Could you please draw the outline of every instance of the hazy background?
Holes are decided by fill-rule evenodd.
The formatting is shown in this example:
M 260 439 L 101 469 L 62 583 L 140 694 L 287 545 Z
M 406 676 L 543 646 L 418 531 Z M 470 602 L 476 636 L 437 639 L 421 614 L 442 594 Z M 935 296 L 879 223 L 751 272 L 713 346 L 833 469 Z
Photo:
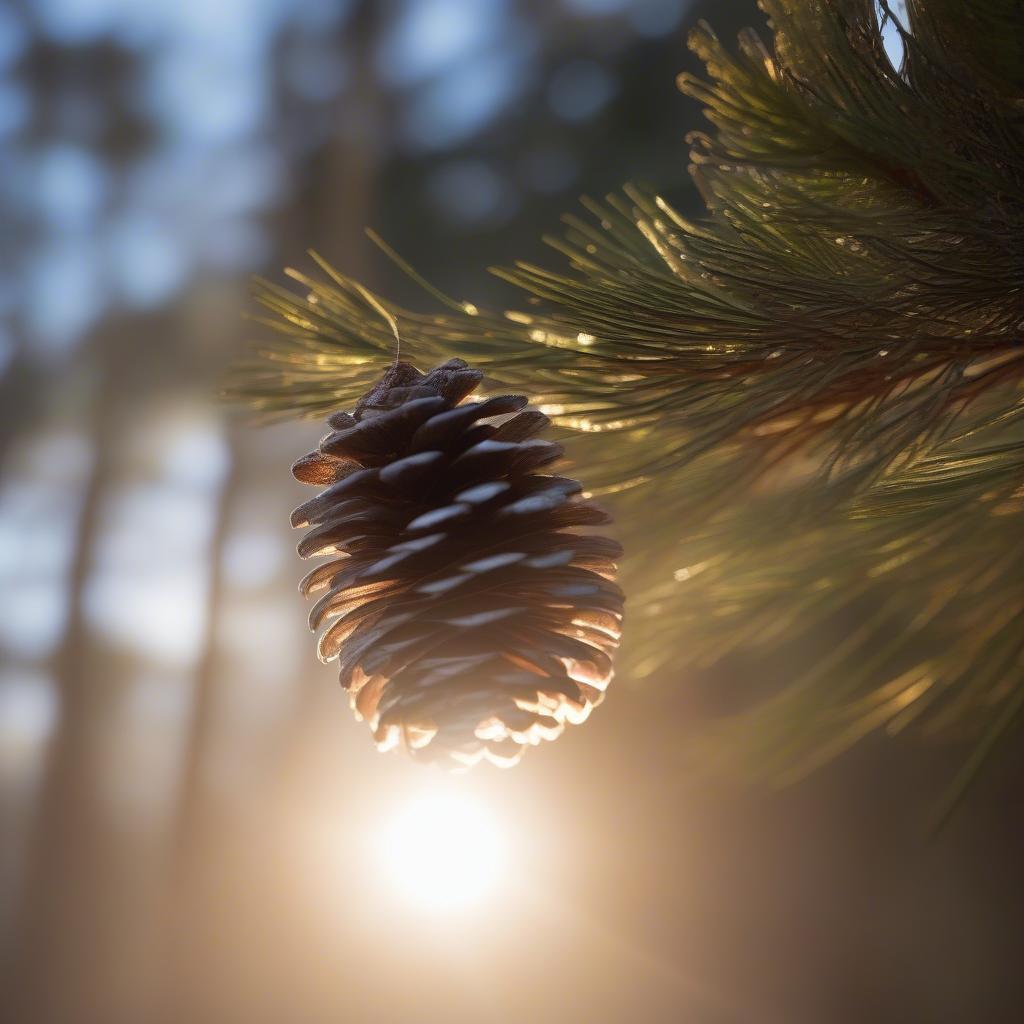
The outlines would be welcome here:
M 684 28 L 707 15 L 725 38 L 759 17 L 750 4 L 631 0 L 6 0 L 0 12 L 0 890 L 3 1020 L 18 1024 L 139 1024 L 143 1022 L 656 1021 L 786 1024 L 1016 1021 L 1023 1018 L 1020 758 L 984 787 L 947 834 L 929 846 L 920 809 L 946 767 L 944 755 L 873 742 L 807 784 L 782 794 L 693 784 L 680 768 L 694 707 L 685 679 L 647 690 L 622 677 L 591 723 L 505 774 L 484 769 L 456 783 L 487 802 L 512 838 L 511 870 L 487 904 L 435 918 L 401 903 L 376 870 L 366 845 L 392 810 L 432 780 L 428 773 L 376 752 L 307 633 L 287 512 L 307 496 L 287 468 L 321 433 L 313 423 L 256 430 L 214 400 L 221 369 L 260 328 L 246 322 L 251 276 L 303 264 L 309 246 L 371 286 L 407 301 L 427 302 L 361 235 L 369 224 L 447 292 L 482 303 L 508 294 L 484 267 L 518 258 L 557 262 L 538 240 L 583 193 L 601 194 L 630 178 L 647 180 L 693 212 L 683 137 L 700 112 L 674 90 L 674 74 L 691 65 Z

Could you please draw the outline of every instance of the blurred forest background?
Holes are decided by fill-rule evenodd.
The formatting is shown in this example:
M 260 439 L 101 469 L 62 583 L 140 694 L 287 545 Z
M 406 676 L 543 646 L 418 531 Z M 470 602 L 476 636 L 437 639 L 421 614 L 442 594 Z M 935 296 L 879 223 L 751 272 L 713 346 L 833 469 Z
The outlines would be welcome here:
M 1024 1012 L 1018 945 L 1022 929 L 1020 756 L 982 788 L 945 834 L 929 845 L 917 807 L 947 755 L 873 740 L 809 782 L 780 794 L 693 783 L 681 767 L 696 703 L 686 683 L 652 692 L 621 678 L 589 726 L 505 774 L 483 771 L 459 782 L 492 805 L 516 838 L 512 873 L 487 908 L 445 921 L 409 915 L 369 871 L 362 845 L 386 808 L 423 783 L 421 771 L 374 751 L 307 634 L 287 513 L 305 495 L 287 468 L 322 432 L 314 423 L 256 429 L 215 401 L 222 369 L 261 328 L 247 322 L 251 276 L 305 264 L 310 246 L 369 286 L 419 307 L 428 300 L 363 238 L 369 225 L 448 294 L 501 306 L 510 291 L 484 271 L 491 262 L 555 260 L 539 240 L 583 193 L 600 195 L 630 179 L 652 181 L 689 216 L 698 213 L 682 139 L 701 113 L 674 90 L 675 74 L 697 66 L 685 49 L 685 28 L 704 15 L 725 39 L 761 19 L 753 4 L 644 0 L 9 0 L 0 6 L 0 734 L 0 893 L 3 1020 L 25 1024 L 135 1024 L 142 1021 L 673 1021 L 799 1024 L 880 1021 L 1015 1022 Z

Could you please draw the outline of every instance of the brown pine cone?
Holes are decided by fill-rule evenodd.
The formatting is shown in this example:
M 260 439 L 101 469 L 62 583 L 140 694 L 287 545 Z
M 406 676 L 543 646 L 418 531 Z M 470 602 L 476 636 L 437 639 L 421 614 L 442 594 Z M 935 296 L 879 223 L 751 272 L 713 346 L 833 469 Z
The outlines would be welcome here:
M 461 767 L 483 758 L 502 765 L 515 764 L 527 745 L 559 736 L 567 723 L 581 723 L 600 700 L 612 676 L 611 656 L 619 641 L 624 598 L 613 578 L 621 546 L 606 538 L 565 531 L 607 523 L 608 515 L 581 498 L 577 481 L 537 472 L 562 456 L 562 446 L 532 437 L 550 422 L 518 395 L 461 404 L 483 377 L 461 360 L 452 360 L 424 375 L 407 362 L 396 363 L 350 413 L 336 413 L 327 420 L 334 431 L 292 468 L 298 480 L 328 488 L 292 513 L 293 527 L 313 526 L 297 548 L 302 557 L 333 556 L 306 576 L 299 588 L 306 594 L 324 591 L 308 618 L 313 631 L 330 620 L 318 643 L 321 660 L 339 659 L 341 684 L 349 691 L 356 718 L 367 719 L 381 751 L 402 744 L 414 758 Z

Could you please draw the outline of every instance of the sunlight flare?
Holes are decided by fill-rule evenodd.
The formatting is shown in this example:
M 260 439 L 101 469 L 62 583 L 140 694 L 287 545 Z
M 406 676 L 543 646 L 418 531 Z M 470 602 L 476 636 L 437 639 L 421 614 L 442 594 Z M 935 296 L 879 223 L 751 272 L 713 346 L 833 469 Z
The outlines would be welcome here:
M 449 792 L 429 792 L 413 799 L 385 824 L 380 837 L 379 854 L 390 885 L 396 893 L 422 906 L 449 908 L 472 905 L 484 897 L 497 881 L 504 859 L 505 839 L 486 807 L 468 796 Z

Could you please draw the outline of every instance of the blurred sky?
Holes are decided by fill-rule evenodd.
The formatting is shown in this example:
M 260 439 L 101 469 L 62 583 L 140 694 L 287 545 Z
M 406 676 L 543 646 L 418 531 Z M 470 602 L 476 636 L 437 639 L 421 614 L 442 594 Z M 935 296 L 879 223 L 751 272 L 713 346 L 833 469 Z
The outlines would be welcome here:
M 320 434 L 310 423 L 256 430 L 214 399 L 222 369 L 260 329 L 247 321 L 251 275 L 275 277 L 313 246 L 354 276 L 409 301 L 427 301 L 362 238 L 370 225 L 444 289 L 475 300 L 501 294 L 485 265 L 524 257 L 552 262 L 538 239 L 583 192 L 600 194 L 630 179 L 648 179 L 693 212 L 683 137 L 700 113 L 674 91 L 674 74 L 686 67 L 685 26 L 707 15 L 725 38 L 761 19 L 750 4 L 643 0 L 10 0 L 0 5 L 0 805 L 0 892 L 9 1020 L 22 1022 L 259 1021 L 623 1020 L 803 1024 L 876 1021 L 1006 1021 L 1017 907 L 1002 888 L 1018 871 L 993 797 L 978 802 L 976 829 L 922 855 L 919 824 L 903 816 L 933 766 L 871 747 L 841 771 L 784 796 L 698 789 L 687 781 L 675 743 L 686 708 L 676 694 L 631 692 L 628 680 L 579 735 L 529 757 L 521 769 L 459 783 L 492 806 L 514 836 L 511 871 L 493 902 L 462 918 L 429 921 L 390 899 L 364 845 L 389 808 L 428 783 L 398 759 L 377 756 L 307 635 L 287 511 L 303 496 L 286 469 Z M 886 29 L 891 57 L 899 62 L 898 34 Z
M 634 39 L 657 39 L 679 28 L 686 8 L 684 0 L 567 0 L 546 12 L 505 0 L 418 0 L 377 4 L 360 15 L 373 23 L 356 48 L 346 34 L 358 7 L 352 0 L 181 0 L 37 0 L 0 8 L 0 136 L 3 140 L 2 198 L 18 237 L 7 240 L 4 309 L 37 348 L 58 353 L 80 342 L 111 307 L 159 308 L 202 274 L 247 272 L 268 267 L 272 246 L 265 223 L 268 213 L 289 203 L 302 183 L 302 163 L 338 130 L 373 132 L 344 107 L 368 77 L 393 107 L 378 159 L 436 155 L 421 192 L 443 217 L 470 226 L 510 219 L 532 191 L 565 193 L 581 173 L 570 136 L 540 151 L 519 153 L 521 166 L 507 167 L 473 153 L 473 143 L 525 97 L 540 91 L 542 111 L 568 127 L 597 118 L 620 90 L 613 56 Z M 585 38 L 562 59 L 551 61 L 554 31 Z M 599 52 L 572 54 L 595 26 Z M 9 333 L 3 344 L 7 359 L 16 343 Z

